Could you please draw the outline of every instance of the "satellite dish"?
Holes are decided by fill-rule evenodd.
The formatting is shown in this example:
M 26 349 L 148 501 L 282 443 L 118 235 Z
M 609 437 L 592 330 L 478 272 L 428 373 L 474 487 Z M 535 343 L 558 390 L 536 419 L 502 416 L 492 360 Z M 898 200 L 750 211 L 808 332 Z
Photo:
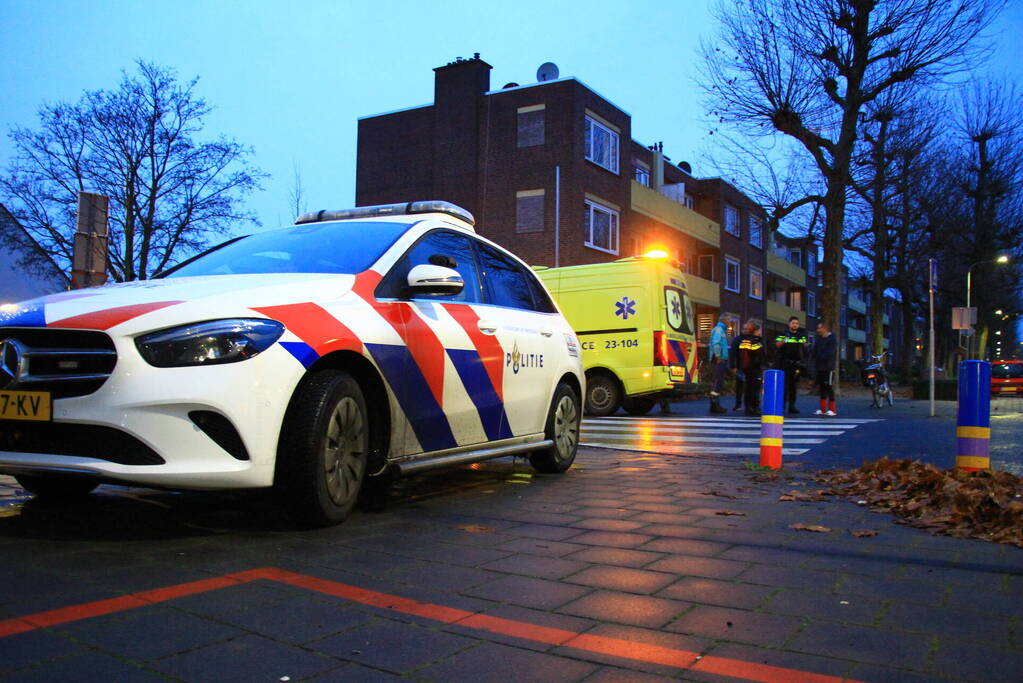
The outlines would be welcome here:
M 537 79 L 539 82 L 552 81 L 558 79 L 559 75 L 559 69 L 553 62 L 546 62 L 539 67 L 537 71 Z

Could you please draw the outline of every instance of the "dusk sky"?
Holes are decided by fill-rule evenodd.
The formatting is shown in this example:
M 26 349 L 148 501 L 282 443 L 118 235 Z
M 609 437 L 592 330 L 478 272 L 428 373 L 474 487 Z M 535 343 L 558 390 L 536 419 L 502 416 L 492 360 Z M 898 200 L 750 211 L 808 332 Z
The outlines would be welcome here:
M 4 26 L 4 68 L 0 72 L 0 131 L 0 165 L 6 166 L 12 150 L 6 134 L 12 126 L 37 127 L 36 109 L 44 102 L 76 101 L 85 89 L 115 88 L 122 71 L 141 58 L 176 70 L 183 81 L 198 75 L 198 92 L 217 108 L 206 120 L 207 134 L 225 134 L 254 149 L 253 164 L 272 176 L 247 203 L 267 228 L 293 221 L 288 200 L 295 168 L 300 171 L 308 209 L 336 209 L 354 205 L 356 120 L 364 116 L 433 102 L 433 68 L 476 52 L 494 67 L 490 80 L 494 90 L 512 81 L 522 84 L 534 82 L 538 65 L 550 61 L 558 64 L 562 77 L 574 76 L 632 115 L 634 138 L 647 145 L 660 140 L 673 161 L 690 160 L 697 176 L 715 174 L 706 157 L 708 147 L 699 92 L 693 82 L 699 40 L 713 35 L 707 0 L 670 0 L 605 3 L 522 0 L 506 3 L 449 1 L 429 3 L 405 0 L 296 2 L 180 0 L 170 3 L 111 1 L 0 0 Z M 1023 33 L 1023 0 L 1013 0 L 996 27 L 992 69 L 1023 83 L 1019 43 Z

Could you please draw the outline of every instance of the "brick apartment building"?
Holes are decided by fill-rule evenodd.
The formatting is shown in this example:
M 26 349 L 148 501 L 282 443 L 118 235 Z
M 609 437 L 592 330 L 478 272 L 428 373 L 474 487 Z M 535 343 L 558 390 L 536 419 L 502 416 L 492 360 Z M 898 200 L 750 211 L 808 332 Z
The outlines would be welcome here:
M 772 306 L 768 291 L 774 275 L 801 283 L 798 267 L 782 259 L 772 259 L 766 245 L 763 210 L 736 188 L 720 178 L 694 178 L 688 163 L 672 164 L 659 145 L 644 145 L 631 138 L 631 115 L 574 78 L 556 78 L 526 85 L 511 83 L 498 90 L 490 90 L 490 65 L 477 56 L 435 68 L 434 103 L 359 119 L 356 200 L 358 206 L 426 199 L 449 200 L 470 210 L 476 218 L 478 231 L 535 265 L 565 266 L 609 261 L 659 248 L 674 256 L 687 274 L 690 295 L 695 305 L 701 345 L 705 346 L 719 311 L 728 312 L 736 321 L 754 318 L 774 322 L 798 310 L 785 301 Z

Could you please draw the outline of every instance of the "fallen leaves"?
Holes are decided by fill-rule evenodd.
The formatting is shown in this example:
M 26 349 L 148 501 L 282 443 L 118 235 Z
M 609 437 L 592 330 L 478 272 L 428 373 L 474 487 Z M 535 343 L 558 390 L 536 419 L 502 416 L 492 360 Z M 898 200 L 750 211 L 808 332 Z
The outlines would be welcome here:
M 746 516 L 746 513 L 738 511 L 728 510 L 721 510 L 715 512 L 716 515 L 727 516 Z
M 781 501 L 820 502 L 824 496 L 834 495 L 833 490 L 827 490 L 821 489 L 813 491 L 800 491 L 794 490 L 782 495 L 777 499 Z
M 850 532 L 853 536 L 858 538 L 871 537 L 876 536 L 878 532 L 874 530 L 866 529 L 862 529 L 858 530 L 851 530 Z
M 986 470 L 977 472 L 943 471 L 931 465 L 913 461 L 882 458 L 851 471 L 841 472 L 827 471 L 817 473 L 817 480 L 832 486 L 832 493 L 855 498 L 859 504 L 868 505 L 872 511 L 893 513 L 904 518 L 904 523 L 936 533 L 963 538 L 976 538 L 1023 547 L 1023 479 L 1009 473 Z
M 790 525 L 790 529 L 819 533 L 831 533 L 833 529 L 822 525 L 810 525 L 802 523 L 797 523 Z
M 459 530 L 471 533 L 486 533 L 493 532 L 494 528 L 482 525 L 474 524 L 463 524 L 454 527 Z

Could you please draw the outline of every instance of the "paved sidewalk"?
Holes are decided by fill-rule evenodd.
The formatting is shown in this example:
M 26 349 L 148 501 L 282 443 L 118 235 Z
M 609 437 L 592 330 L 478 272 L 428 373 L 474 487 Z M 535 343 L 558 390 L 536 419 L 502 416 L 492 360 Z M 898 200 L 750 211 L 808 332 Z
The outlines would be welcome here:
M 404 481 L 377 512 L 359 512 L 339 528 L 301 532 L 279 526 L 264 495 L 176 494 L 105 487 L 88 501 L 71 506 L 15 503 L 0 510 L 0 680 L 494 680 L 619 681 L 673 679 L 799 680 L 807 674 L 872 681 L 939 680 L 1017 681 L 1023 679 L 1023 549 L 933 536 L 846 501 L 778 502 L 780 493 L 813 486 L 797 466 L 774 480 L 728 460 L 583 449 L 576 467 L 564 476 L 537 476 L 522 462 L 501 461 Z M 0 499 L 23 499 L 12 480 L 0 477 Z M 793 523 L 827 525 L 831 534 L 792 530 Z M 875 537 L 855 538 L 855 529 L 875 529 Z

